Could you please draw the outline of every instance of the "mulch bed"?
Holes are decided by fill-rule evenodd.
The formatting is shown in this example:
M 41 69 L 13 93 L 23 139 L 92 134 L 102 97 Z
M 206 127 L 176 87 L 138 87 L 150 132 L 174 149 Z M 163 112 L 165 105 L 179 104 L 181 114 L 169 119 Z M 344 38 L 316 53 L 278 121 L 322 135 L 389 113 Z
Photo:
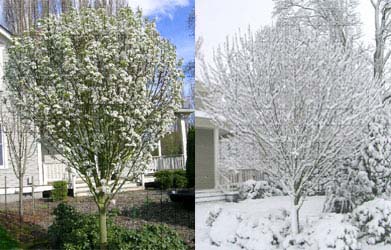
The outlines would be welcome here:
M 165 224 L 178 232 L 178 233 L 189 246 L 189 249 L 194 249 L 195 234 L 194 225 L 194 210 L 189 210 L 185 208 L 180 204 L 171 202 L 165 191 L 155 190 L 142 190 L 123 193 L 117 195 L 113 204 L 110 204 L 109 211 L 116 215 L 115 222 L 120 225 L 131 229 L 138 228 L 145 224 Z M 21 233 L 18 237 L 21 243 L 37 241 L 45 235 L 47 229 L 52 223 L 54 218 L 53 211 L 60 202 L 53 202 L 46 199 L 35 200 L 35 209 L 33 215 L 33 204 L 32 200 L 24 200 L 24 209 L 25 213 L 22 225 L 23 230 L 19 230 L 21 232 L 27 232 L 30 236 Z M 4 204 L 0 204 L 0 224 L 5 226 L 6 229 L 11 232 L 18 232 L 19 227 L 19 216 L 17 216 L 18 206 L 17 202 L 7 203 L 7 211 L 5 212 Z M 75 207 L 79 212 L 86 213 L 97 213 L 97 207 L 91 197 L 68 197 L 67 203 Z

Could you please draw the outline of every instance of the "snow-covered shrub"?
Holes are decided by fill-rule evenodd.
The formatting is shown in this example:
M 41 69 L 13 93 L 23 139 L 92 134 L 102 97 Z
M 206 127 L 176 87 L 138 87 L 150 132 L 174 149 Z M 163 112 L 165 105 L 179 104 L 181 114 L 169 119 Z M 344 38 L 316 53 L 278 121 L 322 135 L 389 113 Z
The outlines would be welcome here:
M 326 194 L 327 198 L 325 202 L 324 208 L 324 212 L 346 213 L 350 212 L 359 205 L 374 198 L 371 181 L 370 181 L 366 172 L 359 168 L 359 162 L 346 159 L 344 163 L 336 167 L 329 175 L 334 177 L 334 179 L 326 185 Z
M 364 146 L 358 160 L 359 168 L 367 173 L 368 178 L 371 183 L 372 191 L 373 195 L 378 196 L 385 192 L 389 186 L 389 179 L 391 175 L 391 123 L 388 112 L 385 111 L 375 116 L 374 116 L 372 120 L 368 125 L 365 148 Z
M 268 181 L 262 181 L 248 180 L 240 185 L 239 190 L 239 199 L 243 200 L 246 199 L 253 199 L 264 198 L 283 194 L 281 190 L 271 185 L 270 185 Z
M 331 249 L 342 250 L 356 250 L 360 249 L 360 245 L 358 241 L 358 228 L 343 220 L 341 216 L 335 216 L 332 218 L 328 218 L 320 222 L 316 227 L 314 231 L 313 238 L 317 243 L 319 250 L 327 250 Z
M 242 249 L 249 250 L 267 250 L 278 249 L 284 239 L 288 234 L 290 230 L 290 226 L 289 213 L 285 210 L 279 210 L 278 212 L 267 217 L 262 217 L 258 218 L 250 217 L 232 211 L 220 210 L 217 209 L 213 214 L 218 214 L 214 221 L 211 225 L 211 229 L 209 233 L 209 237 L 212 244 L 220 247 L 224 249 L 229 249 L 237 246 Z
M 309 249 L 312 245 L 312 244 L 310 236 L 302 233 L 301 234 L 295 235 L 288 235 L 283 242 L 282 246 L 284 250 L 294 250 Z
M 301 249 L 305 250 L 309 249 L 324 250 L 357 250 L 361 249 L 358 240 L 358 228 L 345 221 L 343 216 L 333 214 L 320 219 L 320 221 L 316 222 L 310 227 L 306 228 L 304 231 L 297 235 L 291 235 L 285 238 L 283 245 L 283 250 L 296 250 Z
M 354 160 L 346 159 L 344 163 L 338 166 L 329 176 L 336 176 L 333 181 L 327 185 L 326 191 L 327 199 L 325 206 L 325 211 L 341 213 L 351 212 L 354 208 L 366 202 L 382 195 L 391 189 L 389 181 L 391 175 L 391 125 L 389 115 L 385 112 L 375 115 L 369 123 L 365 132 L 365 141 L 359 154 Z
M 242 218 L 240 214 L 235 212 L 222 210 L 216 218 L 212 225 L 211 229 L 209 233 L 209 236 L 213 245 L 221 246 L 223 244 L 230 243 L 234 244 L 236 241 L 236 230 L 241 222 L 242 222 Z
M 217 218 L 220 214 L 222 210 L 222 208 L 220 207 L 215 207 L 215 209 L 210 211 L 209 212 L 208 216 L 206 220 L 206 224 L 211 227 Z
M 257 220 L 246 220 L 241 223 L 236 231 L 236 245 L 244 249 L 249 250 L 268 250 L 278 248 L 281 243 L 286 236 L 286 232 L 289 231 L 289 220 L 283 217 L 274 217 L 272 218 L 261 218 Z
M 352 224 L 356 226 L 360 229 L 360 236 L 365 237 L 368 244 L 375 244 L 380 242 L 391 243 L 391 201 L 378 198 L 374 200 L 367 202 L 356 208 L 352 213 Z

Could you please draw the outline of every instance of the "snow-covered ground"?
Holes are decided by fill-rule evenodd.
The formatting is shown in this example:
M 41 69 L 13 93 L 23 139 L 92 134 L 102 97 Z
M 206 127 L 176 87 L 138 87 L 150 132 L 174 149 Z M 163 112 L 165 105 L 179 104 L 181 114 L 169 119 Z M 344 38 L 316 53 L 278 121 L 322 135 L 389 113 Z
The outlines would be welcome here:
M 286 215 L 290 210 L 291 202 L 289 197 L 281 196 L 276 196 L 263 199 L 247 200 L 237 203 L 233 203 L 221 202 L 196 204 L 196 250 L 223 250 L 227 249 L 238 250 L 263 250 L 286 249 L 297 249 L 295 248 L 284 248 L 281 243 L 277 246 L 273 246 L 265 240 L 269 242 L 282 231 L 289 227 L 289 219 Z M 345 230 L 344 227 L 334 225 L 340 223 L 343 219 L 343 215 L 322 213 L 323 204 L 325 198 L 321 196 L 307 197 L 300 212 L 300 222 L 304 228 L 311 228 L 311 233 L 321 241 L 323 236 L 326 245 L 329 236 Z M 391 245 L 383 245 L 369 246 L 362 244 L 360 249 L 365 250 L 384 250 L 391 249 Z M 219 216 L 214 221 L 212 214 Z M 340 224 L 349 228 L 349 224 Z M 319 248 L 310 247 L 311 250 Z

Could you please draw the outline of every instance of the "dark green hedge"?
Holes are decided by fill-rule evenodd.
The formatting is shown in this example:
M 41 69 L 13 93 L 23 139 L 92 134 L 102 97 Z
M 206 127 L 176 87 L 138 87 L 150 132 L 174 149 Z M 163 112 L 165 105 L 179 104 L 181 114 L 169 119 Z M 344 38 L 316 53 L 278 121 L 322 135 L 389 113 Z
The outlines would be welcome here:
M 155 180 L 155 181 L 159 183 L 161 188 L 163 189 L 178 188 L 183 188 L 187 186 L 186 170 L 179 169 L 177 170 L 162 170 L 158 171 L 154 174 Z

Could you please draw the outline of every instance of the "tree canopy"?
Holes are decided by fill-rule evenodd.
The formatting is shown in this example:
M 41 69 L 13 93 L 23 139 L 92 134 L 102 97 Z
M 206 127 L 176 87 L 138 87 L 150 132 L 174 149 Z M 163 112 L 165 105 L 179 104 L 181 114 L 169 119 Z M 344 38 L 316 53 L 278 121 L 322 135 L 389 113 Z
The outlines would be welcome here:
M 151 153 L 159 140 L 168 130 L 175 118 L 174 112 L 180 107 L 182 101 L 180 96 L 183 77 L 181 63 L 176 56 L 175 47 L 159 35 L 154 23 L 143 17 L 141 11 L 135 12 L 128 8 L 120 10 L 115 16 L 107 15 L 105 10 L 83 9 L 79 11 L 71 11 L 58 18 L 52 17 L 42 20 L 36 29 L 15 38 L 8 50 L 9 57 L 6 69 L 7 88 L 13 100 L 26 118 L 30 119 L 40 129 L 42 140 L 57 151 L 88 185 L 99 208 L 104 213 L 109 202 L 127 179 L 134 179 L 144 170 L 151 158 Z

